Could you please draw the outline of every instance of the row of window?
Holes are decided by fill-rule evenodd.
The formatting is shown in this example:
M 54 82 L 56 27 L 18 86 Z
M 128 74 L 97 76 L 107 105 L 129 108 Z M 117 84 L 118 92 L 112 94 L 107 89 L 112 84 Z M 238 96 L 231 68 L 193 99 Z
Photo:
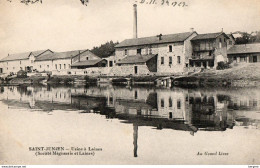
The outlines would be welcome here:
M 181 100 L 177 100 L 177 109 L 181 109 Z M 164 103 L 164 99 L 161 99 L 161 107 L 164 108 L 165 107 Z M 169 98 L 169 107 L 172 107 L 172 100 L 173 99 Z
M 152 48 L 151 47 L 149 48 L 145 48 L 145 53 L 148 54 L 152 54 Z M 141 56 L 143 48 L 138 48 L 137 50 L 137 54 L 140 54 Z M 171 45 L 169 45 L 169 49 L 168 50 L 169 52 L 173 52 L 173 46 Z M 125 49 L 124 51 L 124 55 L 128 55 L 128 49 Z
M 65 69 L 67 68 L 67 65 L 65 64 L 55 64 L 55 69 L 59 69 L 57 68 L 62 69 L 62 68 Z M 46 65 L 47 69 L 48 69 L 51 67 L 48 65 Z M 70 64 L 68 64 L 68 68 L 70 68 Z M 39 66 L 41 70 L 42 66 L 42 65 Z
M 173 61 L 171 60 L 173 60 L 171 55 L 169 58 L 169 65 L 172 65 Z M 180 64 L 181 62 L 181 57 L 179 56 L 177 56 L 177 63 Z M 164 65 L 164 57 L 161 57 L 161 65 Z

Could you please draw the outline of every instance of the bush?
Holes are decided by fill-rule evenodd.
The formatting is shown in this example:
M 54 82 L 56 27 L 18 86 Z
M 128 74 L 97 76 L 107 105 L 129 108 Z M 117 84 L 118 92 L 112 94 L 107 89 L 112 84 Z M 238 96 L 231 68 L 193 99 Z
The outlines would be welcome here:
M 219 63 L 218 61 L 217 70 L 222 70 L 230 68 L 230 65 L 229 64 L 222 61 L 220 62 Z
M 93 78 L 89 76 L 85 76 L 84 79 L 87 83 L 96 83 L 97 82 L 97 78 Z
M 17 72 L 17 77 L 20 78 L 26 78 L 27 76 L 27 72 L 22 70 L 21 70 Z

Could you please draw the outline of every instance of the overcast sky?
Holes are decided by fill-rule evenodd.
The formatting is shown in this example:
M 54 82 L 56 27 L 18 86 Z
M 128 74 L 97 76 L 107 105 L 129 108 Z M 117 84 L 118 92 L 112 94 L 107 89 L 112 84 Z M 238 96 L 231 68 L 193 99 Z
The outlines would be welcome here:
M 127 38 L 132 38 L 133 34 L 133 4 L 136 0 L 89 0 L 89 6 L 83 6 L 79 0 L 42 0 L 44 4 L 25 5 L 18 2 L 20 0 L 15 0 L 11 3 L 5 0 L 0 0 L 0 58 L 7 56 L 7 54 L 45 49 L 50 49 L 54 51 L 65 51 L 83 49 L 91 49 L 92 47 L 111 40 L 119 42 Z M 162 5 L 156 5 L 138 4 L 138 37 L 151 36 L 157 35 L 161 33 L 166 34 L 188 32 L 192 26 L 198 33 L 219 32 L 223 27 L 225 32 L 230 33 L 238 30 L 250 32 L 260 30 L 260 0 L 183 0 L 189 5 L 185 8 Z M 159 4 L 162 0 L 157 0 Z

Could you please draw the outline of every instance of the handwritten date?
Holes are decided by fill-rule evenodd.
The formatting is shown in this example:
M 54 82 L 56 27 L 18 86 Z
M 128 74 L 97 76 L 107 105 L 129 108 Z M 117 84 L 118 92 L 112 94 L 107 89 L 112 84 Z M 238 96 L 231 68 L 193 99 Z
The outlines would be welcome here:
M 136 3 L 145 4 L 157 4 L 169 6 L 178 7 L 185 7 L 189 5 L 187 3 L 183 1 L 184 2 L 180 2 L 169 0 L 138 0 L 140 1 L 135 1 Z

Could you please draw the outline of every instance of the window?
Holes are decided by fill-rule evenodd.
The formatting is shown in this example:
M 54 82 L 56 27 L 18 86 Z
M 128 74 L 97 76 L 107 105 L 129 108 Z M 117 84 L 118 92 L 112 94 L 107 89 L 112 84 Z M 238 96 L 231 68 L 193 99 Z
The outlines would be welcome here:
M 177 63 L 180 64 L 181 63 L 181 59 L 180 56 L 177 56 Z
M 177 109 L 181 109 L 181 100 L 177 100 Z
M 135 99 L 139 98 L 138 97 L 138 94 L 136 89 L 135 91 Z
M 142 53 L 142 49 L 140 48 L 138 49 L 137 50 L 137 54 L 141 54 Z
M 55 69 L 57 69 L 57 64 L 55 64 Z
M 150 46 L 149 50 L 149 54 L 152 54 L 152 48 Z
M 209 52 L 209 56 L 212 56 L 213 52 L 212 50 L 210 51 Z
M 64 69 L 66 69 L 66 64 L 64 64 Z
M 219 42 L 219 48 L 222 48 L 222 39 L 220 37 Z
M 41 69 L 41 64 L 40 67 Z
M 20 64 L 21 66 L 21 62 L 20 60 Z
M 89 57 L 86 57 L 86 60 L 89 60 Z
M 62 65 L 60 63 L 59 66 L 60 70 L 62 67 Z
M 169 52 L 172 52 L 172 45 L 169 45 Z
M 47 69 L 49 69 L 49 65 L 47 65 Z
M 170 56 L 169 59 L 169 65 L 172 65 L 172 56 Z
M 163 109 L 164 105 L 164 99 L 161 99 L 161 106 Z
M 222 44 L 223 43 L 219 42 L 219 48 L 222 48 Z
M 173 99 L 169 98 L 169 107 L 172 107 L 172 100 Z
M 124 51 L 124 55 L 128 55 L 128 50 L 126 48 Z
M 70 65 L 71 64 L 68 64 L 68 68 L 71 68 Z
M 164 57 L 161 57 L 161 63 L 163 66 L 164 62 Z

